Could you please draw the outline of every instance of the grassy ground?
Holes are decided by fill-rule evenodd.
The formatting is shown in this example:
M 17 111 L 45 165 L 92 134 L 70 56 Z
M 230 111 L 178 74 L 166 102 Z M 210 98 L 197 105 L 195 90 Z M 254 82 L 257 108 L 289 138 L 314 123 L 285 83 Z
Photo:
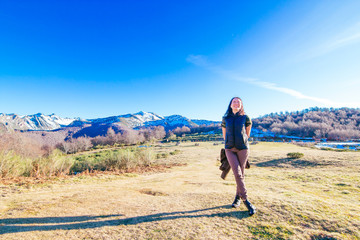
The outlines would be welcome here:
M 231 173 L 225 181 L 220 178 L 219 164 L 218 160 L 221 146 L 201 142 L 199 147 L 192 143 L 182 143 L 179 147 L 169 143 L 153 148 L 156 153 L 169 153 L 175 150 L 181 150 L 177 155 L 166 154 L 166 161 L 188 164 L 163 171 L 150 173 L 117 175 L 106 174 L 93 176 L 82 176 L 70 177 L 34 185 L 0 185 L 0 239 L 360 239 L 360 153 L 352 152 L 333 152 L 301 147 L 285 143 L 261 143 L 251 146 L 251 168 L 246 170 L 246 182 L 250 201 L 257 207 L 258 212 L 250 218 L 244 206 L 234 210 L 230 206 L 235 194 L 235 182 Z M 290 152 L 301 152 L 305 156 L 299 159 L 289 159 L 285 156 Z

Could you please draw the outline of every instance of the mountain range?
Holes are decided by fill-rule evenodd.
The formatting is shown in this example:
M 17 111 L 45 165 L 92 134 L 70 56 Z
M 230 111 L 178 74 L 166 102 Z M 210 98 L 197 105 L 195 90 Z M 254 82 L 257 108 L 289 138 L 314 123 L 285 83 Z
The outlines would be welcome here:
M 159 126 L 163 126 L 167 131 L 175 128 L 184 126 L 191 127 L 195 127 L 205 125 L 219 124 L 221 122 L 204 120 L 190 119 L 180 115 L 173 115 L 164 117 L 154 113 L 141 111 L 133 114 L 128 114 L 103 118 L 90 119 L 72 118 L 63 118 L 54 114 L 46 115 L 39 113 L 32 115 L 21 116 L 16 114 L 8 114 L 0 113 L 0 128 L 9 131 L 17 130 L 28 131 L 50 131 L 64 128 L 79 127 L 85 127 L 107 125 L 114 125 L 121 127 L 136 129 L 144 127 Z
M 104 136 L 111 127 L 116 133 L 120 132 L 124 129 L 137 129 L 160 126 L 163 126 L 166 131 L 173 130 L 179 127 L 186 127 L 193 128 L 205 126 L 216 127 L 220 127 L 220 121 L 214 121 L 190 119 L 180 115 L 173 115 L 164 117 L 153 113 L 140 111 L 139 113 L 121 115 L 102 118 L 91 119 L 71 118 L 63 118 L 54 114 L 46 115 L 40 113 L 32 115 L 22 116 L 15 114 L 4 114 L 0 113 L 0 133 L 6 131 L 19 131 L 36 134 L 45 135 L 52 133 L 55 135 L 64 135 L 68 138 L 73 137 L 77 138 L 82 136 L 95 137 L 100 135 Z M 321 108 L 315 107 L 300 111 L 273 113 L 252 119 L 253 125 L 251 136 L 263 138 L 265 137 L 269 138 L 291 136 L 294 138 L 307 138 L 326 139 L 338 141 L 351 140 L 356 139 L 360 140 L 360 109 L 346 108 Z M 210 129 L 203 129 L 207 131 Z

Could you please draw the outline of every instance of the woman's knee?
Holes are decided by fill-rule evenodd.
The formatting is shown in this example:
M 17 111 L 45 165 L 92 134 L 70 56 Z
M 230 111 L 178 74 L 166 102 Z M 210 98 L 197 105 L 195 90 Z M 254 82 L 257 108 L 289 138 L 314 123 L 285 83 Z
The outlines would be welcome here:
M 234 172 L 234 176 L 237 178 L 244 179 L 244 175 L 242 173 L 240 169 L 239 169 L 235 171 Z

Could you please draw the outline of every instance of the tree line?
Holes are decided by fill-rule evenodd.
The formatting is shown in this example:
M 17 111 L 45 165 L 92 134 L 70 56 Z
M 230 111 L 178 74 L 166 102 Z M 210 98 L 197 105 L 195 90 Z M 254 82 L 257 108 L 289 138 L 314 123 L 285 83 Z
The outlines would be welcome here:
M 162 139 L 167 135 L 162 125 L 150 128 L 135 130 L 128 128 L 123 128 L 120 132 L 115 132 L 113 128 L 109 127 L 105 135 L 101 135 L 94 137 L 83 136 L 81 137 L 73 137 L 73 135 L 78 129 L 73 129 L 70 131 L 63 130 L 59 131 L 38 131 L 22 132 L 18 131 L 10 132 L 4 132 L 0 133 L 0 152 L 7 152 L 12 151 L 23 156 L 30 157 L 46 156 L 52 153 L 56 148 L 67 154 L 76 153 L 76 152 L 85 151 L 98 146 L 115 145 L 113 144 L 128 145 L 139 144 L 158 139 Z
M 303 137 L 310 137 L 318 139 L 324 138 L 331 140 L 341 141 L 355 139 L 360 139 L 360 109 L 348 108 L 320 108 L 316 107 L 307 109 L 301 111 L 273 113 L 262 116 L 253 120 L 253 127 L 265 131 L 270 131 L 276 134 L 280 134 Z
M 29 157 L 48 156 L 56 149 L 60 149 L 63 153 L 70 154 L 88 150 L 92 148 L 97 148 L 103 146 L 121 145 L 126 146 L 137 144 L 144 144 L 144 143 L 158 140 L 162 140 L 165 138 L 172 139 L 173 137 L 180 136 L 191 133 L 211 131 L 219 127 L 215 125 L 206 126 L 204 125 L 190 128 L 185 126 L 177 127 L 171 130 L 166 131 L 163 126 L 156 126 L 137 129 L 125 128 L 126 127 L 119 128 L 109 125 L 106 132 L 104 134 L 91 137 L 84 135 L 79 136 L 75 135 L 82 129 L 78 127 L 66 128 L 55 131 L 27 131 L 23 132 L 19 131 L 7 132 L 0 132 L 0 152 L 7 152 L 12 151 L 23 156 Z

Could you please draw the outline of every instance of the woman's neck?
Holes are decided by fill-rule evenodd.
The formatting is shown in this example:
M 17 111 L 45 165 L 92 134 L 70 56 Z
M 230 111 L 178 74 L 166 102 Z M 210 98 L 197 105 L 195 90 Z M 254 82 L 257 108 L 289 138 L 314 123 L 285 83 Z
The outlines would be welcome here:
M 233 114 L 236 115 L 240 110 L 241 109 L 232 109 Z

